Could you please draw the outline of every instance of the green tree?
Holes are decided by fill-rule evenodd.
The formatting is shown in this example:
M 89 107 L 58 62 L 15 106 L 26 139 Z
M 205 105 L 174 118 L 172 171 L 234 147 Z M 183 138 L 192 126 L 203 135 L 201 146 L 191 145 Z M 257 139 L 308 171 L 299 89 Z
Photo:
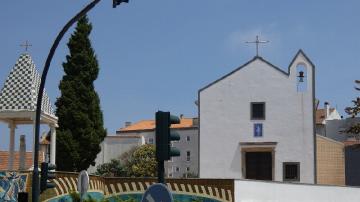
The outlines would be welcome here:
M 124 167 L 123 165 L 122 167 L 120 160 L 116 159 L 112 159 L 109 163 L 105 163 L 98 166 L 97 166 L 95 175 L 99 175 L 105 177 L 123 177 L 127 176 L 127 173 Z
M 86 16 L 78 21 L 75 31 L 71 36 L 67 45 L 71 53 L 66 56 L 66 62 L 62 63 L 65 74 L 60 83 L 59 87 L 61 95 L 55 103 L 57 107 L 56 114 L 59 118 L 58 122 L 59 126 L 57 130 L 57 158 L 56 156 L 58 170 L 67 171 L 78 171 L 87 169 L 89 165 L 94 165 L 94 160 L 101 149 L 99 145 L 106 136 L 106 131 L 103 126 L 103 116 L 100 107 L 100 101 L 98 95 L 95 90 L 93 82 L 97 79 L 99 69 L 97 60 L 89 38 L 92 26 L 89 22 Z
M 360 113 L 360 97 L 358 97 L 354 100 L 352 100 L 353 105 L 352 107 L 348 107 L 345 109 L 346 113 L 350 115 L 353 118 L 357 117 Z M 346 133 L 354 135 L 357 140 L 360 140 L 360 123 L 359 122 L 352 124 L 350 127 L 345 130 Z M 356 80 L 355 83 L 358 85 L 360 85 L 360 80 Z M 360 91 L 360 89 L 359 87 L 355 87 L 356 90 L 359 91 Z
M 104 176 L 125 177 L 155 177 L 157 170 L 157 164 L 155 156 L 155 145 L 146 144 L 139 147 L 135 147 L 131 149 L 127 152 L 121 155 L 119 159 L 112 159 L 111 162 L 102 164 L 98 166 L 95 174 Z
M 156 175 L 157 167 L 157 163 L 155 155 L 156 150 L 154 145 L 150 144 L 146 144 L 141 146 L 134 150 L 134 151 L 129 158 L 127 163 L 125 165 L 127 172 L 128 176 L 133 177 L 155 177 Z

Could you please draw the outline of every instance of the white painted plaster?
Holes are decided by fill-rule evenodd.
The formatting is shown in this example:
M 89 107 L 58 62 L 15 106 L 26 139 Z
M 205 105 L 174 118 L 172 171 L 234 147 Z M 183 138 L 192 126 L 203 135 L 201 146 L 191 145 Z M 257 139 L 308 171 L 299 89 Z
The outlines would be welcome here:
M 242 173 L 241 150 L 240 142 L 277 142 L 275 149 L 275 181 L 283 181 L 282 162 L 300 162 L 300 182 L 314 183 L 314 144 L 312 82 L 313 70 L 309 62 L 300 52 L 290 69 L 290 74 L 286 75 L 258 58 L 246 66 L 214 84 L 199 92 L 200 104 L 200 178 L 232 178 L 239 179 L 244 178 Z M 250 102 L 266 102 L 266 119 L 257 121 L 250 120 Z M 297 92 L 296 84 L 297 80 L 296 67 L 299 63 L 307 66 L 307 82 L 308 90 L 304 92 Z M 253 123 L 263 123 L 263 137 L 253 137 Z
M 239 180 L 235 180 L 235 186 L 234 190 L 235 202 L 358 202 L 359 198 L 360 188 L 350 187 L 331 186 L 321 185 L 292 184 L 281 183 L 267 182 L 257 181 Z

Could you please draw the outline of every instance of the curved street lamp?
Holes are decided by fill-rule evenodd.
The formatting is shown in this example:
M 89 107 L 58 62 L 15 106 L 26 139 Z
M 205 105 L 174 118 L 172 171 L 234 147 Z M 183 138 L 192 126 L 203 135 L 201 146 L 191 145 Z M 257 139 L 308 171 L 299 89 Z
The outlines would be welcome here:
M 34 158 L 33 165 L 34 163 L 32 182 L 32 202 L 39 202 L 39 193 L 40 193 L 38 164 L 39 158 L 38 159 L 39 151 L 39 140 L 40 124 L 41 106 L 44 89 L 46 79 L 50 64 L 56 50 L 61 40 L 70 27 L 99 3 L 102 0 L 94 0 L 90 3 L 71 19 L 62 29 L 57 36 L 50 50 L 44 66 L 42 74 L 39 88 L 37 98 L 35 126 Z M 128 3 L 128 0 L 113 0 L 113 9 L 118 5 L 123 2 Z

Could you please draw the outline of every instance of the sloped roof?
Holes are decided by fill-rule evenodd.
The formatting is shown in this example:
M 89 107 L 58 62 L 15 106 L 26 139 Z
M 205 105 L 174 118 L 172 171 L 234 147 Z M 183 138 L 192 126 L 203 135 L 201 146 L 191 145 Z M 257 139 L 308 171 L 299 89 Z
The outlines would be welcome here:
M 298 57 L 301 55 L 304 56 L 305 60 L 307 60 L 310 64 L 312 68 L 316 67 L 314 65 L 304 52 L 302 49 L 299 49 L 295 56 L 293 58 L 291 62 L 288 67 L 288 71 L 287 72 L 276 66 L 271 63 L 263 58 L 259 56 L 256 56 L 252 59 L 246 63 L 237 68 L 229 73 L 214 81 L 202 88 L 197 92 L 199 93 L 213 85 L 226 78 L 238 71 L 247 66 L 251 63 L 257 60 L 259 60 L 265 63 L 276 70 L 280 73 L 286 76 L 289 76 L 290 74 L 290 68 Z
M 132 132 L 148 130 L 154 130 L 155 128 L 155 120 L 143 120 L 123 128 L 118 129 L 117 133 L 126 132 Z M 180 124 L 173 124 L 172 123 L 171 128 L 176 129 L 180 129 L 197 127 L 193 122 L 193 118 L 184 118 L 180 119 Z
M 25 53 L 20 56 L 15 65 L 8 76 L 2 89 L 0 93 L 0 112 L 19 111 L 35 111 L 36 107 L 37 95 L 41 79 L 40 75 L 37 71 L 34 63 L 30 55 Z M 42 101 L 42 112 L 48 115 L 55 117 L 54 111 L 51 104 L 50 100 L 45 90 Z
M 346 140 L 348 141 L 344 141 L 345 146 L 360 146 L 360 140 Z
M 326 117 L 326 109 L 317 109 L 316 112 L 316 124 L 322 124 Z M 335 109 L 336 108 L 330 108 L 330 113 L 332 113 Z

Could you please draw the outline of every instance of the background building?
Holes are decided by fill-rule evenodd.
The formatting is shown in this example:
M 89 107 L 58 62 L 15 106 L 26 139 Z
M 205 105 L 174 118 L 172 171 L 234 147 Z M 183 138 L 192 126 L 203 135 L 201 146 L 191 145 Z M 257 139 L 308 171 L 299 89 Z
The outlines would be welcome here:
M 355 134 L 347 134 L 343 132 L 352 125 L 360 122 L 360 117 L 355 117 L 357 118 L 353 118 L 335 119 L 327 120 L 321 123 L 316 125 L 317 129 L 317 134 L 337 142 L 343 144 L 343 148 L 345 161 L 345 184 L 352 186 L 360 186 L 360 160 L 359 162 L 360 156 L 360 141 Z M 339 154 L 331 152 L 332 156 L 336 156 Z M 320 121 L 317 116 L 317 124 Z M 338 165 L 334 165 L 332 166 L 338 167 Z M 334 162 L 334 158 L 332 161 Z
M 155 120 L 143 120 L 133 124 L 129 122 L 126 122 L 124 127 L 116 131 L 116 135 L 111 136 L 107 136 L 101 145 L 102 149 L 98 155 L 96 161 L 96 165 L 89 168 L 89 173 L 94 173 L 96 170 L 96 166 L 105 163 L 110 162 L 111 159 L 118 158 L 124 153 L 134 147 L 146 144 L 155 144 Z M 178 132 L 181 138 L 179 141 L 173 142 L 173 146 L 177 148 L 181 151 L 181 157 L 173 157 L 171 161 L 165 162 L 165 173 L 167 177 L 181 178 L 182 177 L 193 177 L 198 176 L 198 118 L 185 118 L 181 116 L 180 120 L 180 124 L 174 124 L 171 126 L 172 130 Z
M 317 135 L 317 150 L 316 148 L 317 154 L 317 184 L 338 185 L 345 185 L 345 152 L 344 147 L 345 149 L 344 143 L 336 141 L 332 139 L 319 135 Z

